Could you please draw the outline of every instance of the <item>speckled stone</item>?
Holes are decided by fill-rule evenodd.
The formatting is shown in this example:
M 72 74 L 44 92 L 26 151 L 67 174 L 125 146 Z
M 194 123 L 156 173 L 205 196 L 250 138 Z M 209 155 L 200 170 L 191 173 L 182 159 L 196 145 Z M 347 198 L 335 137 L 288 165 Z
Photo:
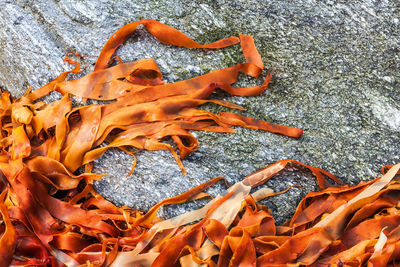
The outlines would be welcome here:
M 90 71 L 104 43 L 115 30 L 127 23 L 145 18 L 153 18 L 177 28 L 199 42 L 205 43 L 240 33 L 252 35 L 267 67 L 277 69 L 268 90 L 259 97 L 234 97 L 221 93 L 214 96 L 243 105 L 248 110 L 242 113 L 272 122 L 304 128 L 304 136 L 298 140 L 265 132 L 238 128 L 236 134 L 195 133 L 200 143 L 199 149 L 183 161 L 189 175 L 182 176 L 171 155 L 166 152 L 138 152 L 138 164 L 133 176 L 127 177 L 132 161 L 132 157 L 112 149 L 96 162 L 96 171 L 110 174 L 96 184 L 96 188 L 107 198 L 120 205 L 127 205 L 146 210 L 158 201 L 175 195 L 216 176 L 224 176 L 232 183 L 257 170 L 280 159 L 289 158 L 328 170 L 351 184 L 376 177 L 382 165 L 399 162 L 400 149 L 400 62 L 399 57 L 400 35 L 400 9 L 397 0 L 367 1 L 262 1 L 253 0 L 215 1 L 185 1 L 181 0 L 137 1 L 58 0 L 14 1 L 0 0 L 0 86 L 18 97 L 30 86 L 38 88 L 71 67 L 61 61 L 63 56 L 69 49 L 87 56 L 83 62 Z M 153 56 L 168 82 L 189 78 L 244 61 L 239 45 L 218 51 L 191 50 L 162 45 L 145 30 L 139 29 L 118 52 L 125 62 Z M 315 181 L 307 170 L 293 166 L 266 184 L 278 192 L 296 183 L 302 186 L 265 202 L 281 223 L 291 215 L 300 199 L 308 192 L 317 189 Z M 165 207 L 159 214 L 165 218 L 202 204 Z M 258 80 L 241 77 L 240 86 L 248 86 L 260 83 L 262 78 Z M 210 191 L 215 194 L 225 189 L 221 184 Z M 225 108 L 206 105 L 207 110 L 219 111 Z M 59 97 L 54 93 L 50 100 Z

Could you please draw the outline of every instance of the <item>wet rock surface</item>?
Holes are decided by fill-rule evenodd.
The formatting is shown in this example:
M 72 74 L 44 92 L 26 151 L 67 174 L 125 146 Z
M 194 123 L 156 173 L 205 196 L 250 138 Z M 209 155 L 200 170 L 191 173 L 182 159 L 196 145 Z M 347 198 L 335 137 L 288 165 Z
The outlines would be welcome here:
M 112 149 L 96 162 L 96 172 L 110 174 L 96 184 L 96 188 L 107 198 L 120 205 L 127 205 L 146 210 L 160 200 L 179 194 L 215 176 L 224 176 L 232 183 L 257 170 L 280 159 L 291 158 L 329 171 L 351 184 L 376 177 L 382 165 L 399 162 L 400 134 L 400 63 L 399 54 L 400 36 L 399 7 L 397 1 L 329 1 L 171 1 L 83 1 L 79 0 L 57 1 L 14 1 L 0 0 L 0 86 L 18 97 L 30 86 L 36 89 L 53 79 L 61 72 L 72 67 L 61 61 L 67 51 L 72 50 L 87 56 L 83 62 L 90 72 L 102 47 L 111 34 L 126 23 L 146 18 L 157 19 L 182 31 L 198 42 L 204 43 L 241 33 L 253 36 L 266 66 L 277 70 L 267 91 L 260 96 L 246 98 L 229 96 L 220 92 L 215 96 L 244 106 L 247 110 L 243 114 L 276 123 L 303 128 L 304 136 L 298 140 L 261 131 L 238 128 L 236 134 L 195 133 L 200 143 L 199 149 L 183 161 L 189 175 L 183 176 L 169 152 L 139 152 L 137 168 L 131 177 L 125 177 L 131 167 L 132 157 Z M 239 45 L 218 51 L 191 50 L 163 45 L 143 29 L 139 29 L 118 52 L 124 61 L 153 57 L 159 65 L 166 81 L 172 82 L 200 75 L 244 60 Z M 281 223 L 290 216 L 299 201 L 309 191 L 318 190 L 315 181 L 307 170 L 293 166 L 266 184 L 277 192 L 295 184 L 303 186 L 265 202 Z M 160 216 L 168 217 L 202 204 L 196 203 L 180 206 L 170 206 L 163 209 Z M 240 86 L 248 86 L 261 83 L 262 77 L 258 80 L 241 77 Z M 210 191 L 215 194 L 224 191 L 222 183 Z M 215 111 L 225 109 L 206 104 L 205 109 Z M 59 97 L 55 93 L 51 99 Z

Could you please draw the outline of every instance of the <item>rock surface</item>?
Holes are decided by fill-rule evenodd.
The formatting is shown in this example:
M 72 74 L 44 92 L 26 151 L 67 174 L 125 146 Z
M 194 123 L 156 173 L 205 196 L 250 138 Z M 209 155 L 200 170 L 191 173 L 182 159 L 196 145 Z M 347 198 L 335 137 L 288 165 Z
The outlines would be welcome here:
M 142 152 L 138 154 L 138 165 L 132 177 L 125 177 L 131 166 L 132 158 L 113 149 L 97 162 L 96 172 L 110 173 L 95 186 L 107 198 L 120 205 L 127 205 L 146 210 L 159 200 L 176 195 L 215 176 L 226 176 L 231 183 L 279 159 L 290 158 L 330 171 L 350 184 L 376 177 L 382 165 L 399 162 L 400 118 L 400 62 L 399 58 L 400 34 L 400 10 L 397 1 L 336 1 L 273 1 L 241 0 L 207 1 L 161 0 L 157 1 L 35 0 L 0 1 L 0 86 L 16 96 L 21 96 L 30 84 L 35 90 L 71 67 L 61 61 L 63 56 L 69 49 L 87 56 L 84 62 L 90 71 L 104 43 L 114 31 L 127 23 L 145 18 L 157 19 L 182 31 L 197 41 L 203 43 L 241 33 L 253 35 L 266 66 L 278 70 L 267 92 L 258 97 L 240 98 L 220 94 L 218 97 L 243 105 L 247 110 L 244 114 L 276 123 L 304 128 L 304 136 L 299 140 L 264 132 L 238 128 L 236 134 L 195 133 L 200 143 L 200 148 L 183 162 L 189 174 L 183 177 L 170 154 L 166 152 Z M 137 31 L 118 52 L 125 62 L 150 57 L 155 59 L 168 82 L 189 78 L 231 65 L 243 60 L 239 46 L 216 51 L 190 50 L 163 45 L 142 29 Z M 265 202 L 281 223 L 293 213 L 298 202 L 307 192 L 318 189 L 310 173 L 301 168 L 291 168 L 266 184 L 278 192 L 295 183 L 303 186 Z M 197 204 L 180 206 L 171 206 L 162 210 L 160 215 L 167 218 Z M 255 80 L 242 77 L 240 84 L 244 86 L 260 83 L 261 79 Z M 215 193 L 224 190 L 221 184 L 211 191 Z M 204 108 L 216 111 L 222 108 L 209 105 Z

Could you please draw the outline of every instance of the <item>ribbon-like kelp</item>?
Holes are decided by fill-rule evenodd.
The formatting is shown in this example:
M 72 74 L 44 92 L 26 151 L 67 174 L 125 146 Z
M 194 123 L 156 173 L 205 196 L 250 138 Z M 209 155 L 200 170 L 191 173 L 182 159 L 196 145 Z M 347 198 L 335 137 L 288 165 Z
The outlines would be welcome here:
M 237 81 L 239 72 L 255 77 L 260 75 L 264 67 L 263 63 L 251 36 L 240 35 L 240 39 L 232 37 L 205 45 L 198 44 L 177 30 L 154 20 L 142 20 L 124 26 L 109 39 L 100 54 L 93 72 L 79 79 L 66 81 L 67 74 L 80 72 L 80 65 L 68 57 L 64 59 L 75 66 L 74 70 L 63 73 L 53 81 L 19 100 L 21 107 L 18 118 L 20 123 L 32 122 L 32 130 L 44 140 L 40 146 L 34 150 L 34 155 L 48 157 L 59 161 L 69 170 L 73 172 L 83 165 L 90 163 L 100 156 L 110 147 L 124 148 L 128 146 L 138 149 L 157 150 L 169 150 L 175 158 L 183 173 L 186 173 L 181 160 L 198 148 L 197 139 L 187 130 L 199 130 L 215 132 L 233 132 L 232 126 L 239 126 L 255 129 L 260 129 L 296 138 L 301 137 L 303 130 L 275 124 L 243 116 L 235 113 L 223 112 L 216 114 L 194 108 L 200 105 L 209 102 L 235 109 L 244 109 L 239 105 L 220 100 L 210 100 L 206 99 L 218 88 L 233 95 L 252 96 L 262 93 L 270 83 L 271 73 L 268 73 L 262 85 L 248 88 L 238 88 L 231 85 Z M 240 43 L 246 62 L 190 79 L 172 83 L 164 83 L 160 72 L 155 62 L 150 58 L 127 63 L 120 62 L 115 66 L 109 67 L 114 52 L 135 30 L 139 24 L 144 25 L 156 38 L 167 44 L 191 48 L 217 49 Z M 73 109 L 68 94 L 86 99 L 113 100 L 111 104 L 83 106 Z M 65 96 L 61 101 L 46 105 L 40 102 L 33 104 L 35 100 L 48 94 L 56 90 Z M 170 136 L 176 145 L 176 149 L 162 140 Z M 107 146 L 98 147 L 105 141 L 109 142 Z
M 244 109 L 227 101 L 207 99 L 218 88 L 233 95 L 252 96 L 263 93 L 272 77 L 269 72 L 262 85 L 248 88 L 233 87 L 240 72 L 258 78 L 264 67 L 251 36 L 230 37 L 207 45 L 200 45 L 175 29 L 154 20 L 142 20 L 124 26 L 113 35 L 103 48 L 92 73 L 75 80 L 67 80 L 68 74 L 81 72 L 80 65 L 67 55 L 65 61 L 75 65 L 75 69 L 63 73 L 48 84 L 17 99 L 13 99 L 7 91 L 0 95 L 0 178 L 0 266 L 236 266 L 297 266 L 302 265 L 331 266 L 384 266 L 395 263 L 400 256 L 399 203 L 399 182 L 394 179 L 400 165 L 387 166 L 390 170 L 381 178 L 354 186 L 330 187 L 327 178 L 341 184 L 338 178 L 322 169 L 306 165 L 294 160 L 281 160 L 231 186 L 224 195 L 217 196 L 202 208 L 164 221 L 155 215 L 162 205 L 182 203 L 207 196 L 203 191 L 224 179 L 219 176 L 180 195 L 161 201 L 146 213 L 129 207 L 118 207 L 100 196 L 93 188 L 93 181 L 101 179 L 102 175 L 92 173 L 93 162 L 112 146 L 133 154 L 131 149 L 170 150 L 184 174 L 184 168 L 181 160 L 197 148 L 198 142 L 189 131 L 233 132 L 232 125 L 268 131 L 298 138 L 303 134 L 301 129 L 278 125 L 228 112 L 217 114 L 195 108 L 200 105 L 209 102 L 235 109 Z M 246 62 L 187 80 L 165 84 L 158 68 L 152 58 L 111 66 L 114 52 L 141 24 L 162 43 L 189 48 L 216 49 L 240 43 Z M 251 189 L 261 185 L 283 169 L 288 164 L 299 164 L 309 169 L 315 176 L 323 191 L 309 194 L 302 201 L 290 221 L 277 227 L 269 210 L 257 201 L 277 194 L 266 188 L 250 193 Z M 84 99 L 109 100 L 114 102 L 73 107 L 70 94 Z M 54 91 L 61 92 L 62 99 L 46 104 L 38 99 Z M 164 140 L 170 137 L 177 147 Z

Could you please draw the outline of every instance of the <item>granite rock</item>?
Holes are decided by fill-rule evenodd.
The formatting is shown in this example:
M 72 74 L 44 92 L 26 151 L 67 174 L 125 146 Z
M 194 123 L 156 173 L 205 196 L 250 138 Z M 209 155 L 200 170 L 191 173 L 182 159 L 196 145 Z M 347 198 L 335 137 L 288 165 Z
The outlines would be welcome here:
M 83 62 L 90 72 L 104 43 L 113 32 L 127 23 L 146 18 L 153 18 L 177 28 L 199 42 L 204 43 L 240 33 L 252 35 L 267 67 L 277 69 L 267 92 L 257 97 L 232 97 L 221 93 L 213 96 L 243 105 L 247 110 L 243 114 L 276 123 L 304 128 L 304 136 L 298 140 L 266 132 L 237 128 L 237 134 L 194 133 L 200 141 L 199 149 L 183 162 L 189 174 L 183 177 L 171 155 L 166 152 L 142 152 L 138 154 L 138 165 L 132 177 L 126 177 L 132 162 L 132 157 L 112 149 L 96 162 L 96 172 L 110 174 L 95 185 L 98 191 L 118 205 L 127 205 L 146 210 L 160 200 L 178 194 L 215 176 L 224 176 L 232 183 L 257 170 L 280 159 L 291 158 L 329 171 L 351 184 L 376 177 L 382 165 L 399 162 L 400 134 L 400 62 L 399 58 L 400 32 L 400 9 L 396 0 L 322 1 L 310 0 L 306 1 L 208 0 L 195 1 L 173 0 L 146 1 L 48 0 L 0 0 L 0 86 L 18 97 L 29 87 L 38 88 L 71 67 L 61 61 L 67 51 L 72 50 L 87 56 Z M 125 62 L 152 57 L 156 60 L 168 83 L 192 77 L 235 64 L 243 60 L 239 46 L 215 51 L 191 50 L 163 45 L 143 29 L 139 29 L 117 52 Z M 315 181 L 307 170 L 293 166 L 266 184 L 277 191 L 298 183 L 301 187 L 264 202 L 271 208 L 279 223 L 290 217 L 300 199 L 309 191 L 318 190 Z M 202 204 L 201 203 L 166 207 L 159 214 L 165 218 Z M 259 84 L 262 80 L 242 77 L 239 84 L 243 86 Z M 225 190 L 222 184 L 209 191 L 215 194 Z M 206 104 L 205 109 L 215 111 L 225 109 Z M 49 100 L 60 97 L 54 93 Z

